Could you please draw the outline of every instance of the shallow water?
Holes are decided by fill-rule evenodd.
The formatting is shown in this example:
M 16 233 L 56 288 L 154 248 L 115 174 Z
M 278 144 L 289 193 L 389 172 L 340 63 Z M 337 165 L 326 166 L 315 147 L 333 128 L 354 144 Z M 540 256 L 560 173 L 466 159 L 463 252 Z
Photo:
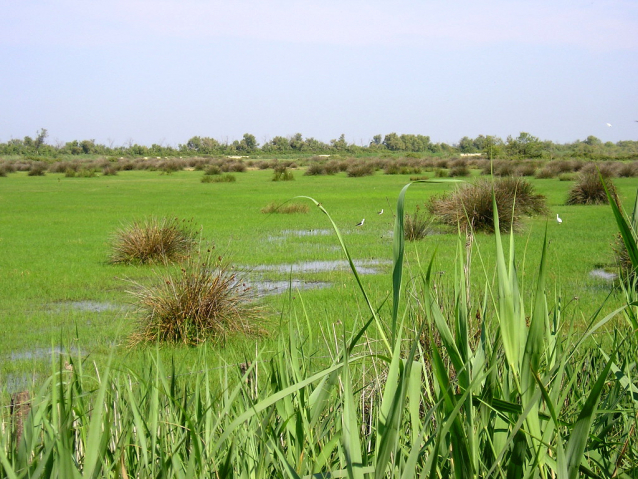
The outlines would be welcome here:
M 65 355 L 69 354 L 76 355 L 80 352 L 77 348 L 71 348 L 70 352 L 65 348 L 58 346 L 51 348 L 33 348 L 35 349 L 12 352 L 9 357 L 11 361 L 43 359 L 50 359 L 52 355 Z
M 11 394 L 22 391 L 30 389 L 35 381 L 36 375 L 32 374 L 23 373 L 19 374 L 14 374 L 10 373 L 0 379 L 2 379 L 2 384 L 0 388 L 6 392 L 6 393 Z
M 617 278 L 617 274 L 608 272 L 602 269 L 594 269 L 596 270 L 592 270 L 589 274 L 590 277 L 607 281 L 613 281 Z
M 325 229 L 311 229 L 307 230 L 283 230 L 280 235 L 272 236 L 268 236 L 268 241 L 274 242 L 286 240 L 289 237 L 302 237 L 323 236 L 327 236 L 331 234 L 333 230 Z
M 322 289 L 327 288 L 332 286 L 332 284 L 328 282 L 308 282 L 296 279 L 289 281 L 259 281 L 249 282 L 249 285 L 256 291 L 258 295 L 275 295 L 284 293 L 291 289 L 293 290 L 298 289 L 303 290 Z
M 265 265 L 259 265 L 252 268 L 251 271 L 256 272 L 268 271 L 282 273 L 317 273 L 335 271 L 349 271 L 350 267 L 347 261 L 343 260 L 325 261 L 316 260 L 289 264 Z M 353 260 L 358 273 L 363 275 L 368 274 L 377 274 L 379 269 L 374 266 L 390 265 L 392 261 L 386 260 Z
M 84 301 L 75 301 L 63 302 L 55 303 L 55 305 L 61 308 L 65 308 L 83 311 L 99 313 L 107 311 L 118 311 L 127 308 L 124 306 L 109 302 L 103 302 L 86 300 Z

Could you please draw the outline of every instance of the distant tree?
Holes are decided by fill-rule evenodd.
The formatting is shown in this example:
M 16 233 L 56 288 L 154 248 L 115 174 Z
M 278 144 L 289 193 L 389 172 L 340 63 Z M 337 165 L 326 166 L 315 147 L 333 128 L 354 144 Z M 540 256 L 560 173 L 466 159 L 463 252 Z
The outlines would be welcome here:
M 595 146 L 602 145 L 602 141 L 596 137 L 592 135 L 591 135 L 587 137 L 587 139 L 582 142 L 590 146 Z
M 405 145 L 399 136 L 395 133 L 391 133 L 384 136 L 383 144 L 388 150 L 395 151 L 401 151 L 405 150 Z
M 304 142 L 303 137 L 301 133 L 296 133 L 296 134 L 290 137 L 289 144 L 291 148 L 292 149 L 296 151 L 301 151 L 305 149 L 304 147 L 306 146 Z
M 345 134 L 341 134 L 338 140 L 332 139 L 330 142 L 332 147 L 337 150 L 346 150 L 348 149 L 348 145 L 345 139 Z
M 512 136 L 508 136 L 507 141 L 507 151 L 509 156 L 519 158 L 536 158 L 542 156 L 542 145 L 538 138 L 526 132 L 521 132 L 517 138 L 513 138 Z
M 45 141 L 48 136 L 48 133 L 46 129 L 42 128 L 36 133 L 36 137 L 34 142 L 34 146 L 37 152 L 38 151 L 39 151 L 41 146 L 45 144 Z
M 473 140 L 466 136 L 465 136 L 459 141 L 458 145 L 459 151 L 462 153 L 475 153 L 476 151 L 475 145 Z

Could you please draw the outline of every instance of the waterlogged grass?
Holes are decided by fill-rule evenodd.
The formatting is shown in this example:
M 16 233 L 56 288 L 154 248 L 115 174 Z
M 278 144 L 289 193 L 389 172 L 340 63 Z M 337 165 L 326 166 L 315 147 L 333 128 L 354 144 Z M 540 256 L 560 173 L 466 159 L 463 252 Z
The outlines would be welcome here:
M 401 191 L 397 207 L 389 308 L 378 310 L 379 299 L 364 284 L 355 270 L 346 239 L 328 215 L 356 283 L 352 289 L 364 300 L 367 318 L 346 331 L 345 325 L 334 328 L 323 349 L 330 354 L 323 362 L 314 353 L 327 338 L 314 335 L 310 317 L 299 303 L 290 303 L 286 334 L 277 339 L 275 351 L 259 350 L 240 367 L 210 368 L 205 345 L 187 373 L 162 362 L 159 352 L 148 354 L 141 369 L 103 367 L 98 375 L 87 370 L 88 361 L 52 362 L 50 377 L 33 400 L 30 415 L 25 415 L 23 439 L 17 442 L 5 412 L 0 430 L 0 473 L 9 477 L 354 477 L 563 477 L 635 477 L 638 460 L 635 428 L 638 410 L 635 360 L 638 344 L 635 297 L 627 292 L 618 311 L 608 315 L 595 315 L 578 332 L 559 304 L 549 309 L 547 238 L 544 231 L 535 281 L 527 286 L 516 273 L 514 235 L 508 242 L 498 234 L 481 248 L 481 257 L 491 250 L 497 261 L 483 273 L 497 278 L 484 295 L 469 284 L 466 258 L 472 245 L 457 237 L 450 304 L 435 281 L 431 261 L 412 280 L 404 277 L 405 242 L 403 228 L 405 188 Z M 609 349 L 587 344 L 618 315 L 626 326 L 609 335 Z M 322 214 L 331 213 L 315 201 Z
M 285 231 L 310 232 L 330 227 L 325 215 L 313 202 L 297 198 L 291 202 L 308 205 L 308 214 L 261 214 L 263 206 L 272 203 L 280 205 L 298 196 L 314 196 L 331 215 L 343 235 L 355 260 L 391 260 L 394 223 L 394 199 L 410 177 L 405 175 L 377 175 L 350 179 L 344 172 L 331 176 L 305 176 L 297 173 L 293 182 L 272 182 L 272 172 L 264 170 L 236 174 L 235 184 L 201 184 L 201 172 L 178 171 L 169 175 L 145 171 L 122 171 L 119 175 L 88 178 L 65 178 L 62 173 L 33 178 L 19 172 L 2 179 L 0 225 L 0 290 L 0 332 L 0 382 L 14 390 L 31 383 L 33 376 L 39 385 L 49 372 L 47 358 L 11 360 L 12 354 L 48 349 L 62 341 L 102 367 L 114 350 L 113 362 L 142 366 L 145 348 L 127 350 L 128 338 L 135 332 L 134 299 L 127 293 L 128 279 L 145 283 L 159 267 L 108 265 L 110 236 L 123 224 L 147 216 L 190 218 L 225 257 L 258 280 L 285 281 L 303 280 L 330 283 L 330 288 L 265 298 L 262 303 L 270 318 L 270 335 L 257 339 L 228 338 L 224 347 L 210 349 L 206 360 L 215 366 L 244 362 L 259 347 L 271 352 L 277 349 L 280 325 L 294 304 L 309 318 L 313 337 L 329 337 L 328 332 L 341 327 L 352 332 L 355 322 L 367 320 L 369 314 L 352 276 L 341 270 L 300 274 L 275 270 L 250 272 L 262 265 L 296 264 L 306 261 L 334 261 L 343 259 L 334 233 L 323 235 L 281 234 Z M 615 293 L 605 302 L 611 284 L 589 276 L 591 269 L 614 266 L 611 244 L 615 230 L 606 205 L 564 207 L 570 184 L 553 179 L 532 181 L 538 192 L 547 196 L 551 213 L 548 226 L 548 289 L 562 296 L 567 315 L 575 317 L 575 328 L 583 328 L 591 314 L 602 304 L 605 315 L 619 305 L 622 297 Z M 422 264 L 437 250 L 433 268 L 440 288 L 453 289 L 454 259 L 457 255 L 455 231 L 444 232 L 407 245 L 405 253 L 406 278 L 419 277 Z M 535 282 L 546 218 L 524 219 L 522 232 L 515 237 L 521 282 L 525 285 Z M 485 271 L 475 256 L 469 282 L 480 291 L 495 281 L 493 236 L 476 234 L 473 244 L 482 252 Z M 381 263 L 377 275 L 367 275 L 361 280 L 382 309 L 388 308 L 391 266 Z M 406 213 L 423 206 L 431 195 L 444 193 L 452 187 L 446 183 L 415 184 L 406 198 Z M 197 349 L 164 347 L 159 355 L 167 361 L 172 357 L 182 365 L 193 365 L 199 353 Z M 615 183 L 629 210 L 633 192 L 633 179 L 616 179 Z M 85 301 L 114 307 L 88 310 L 68 305 Z M 552 218 L 558 212 L 565 222 L 559 226 Z M 316 354 L 325 356 L 326 338 Z M 363 227 L 354 226 L 363 218 L 367 219 Z M 556 299 L 550 294 L 550 308 Z

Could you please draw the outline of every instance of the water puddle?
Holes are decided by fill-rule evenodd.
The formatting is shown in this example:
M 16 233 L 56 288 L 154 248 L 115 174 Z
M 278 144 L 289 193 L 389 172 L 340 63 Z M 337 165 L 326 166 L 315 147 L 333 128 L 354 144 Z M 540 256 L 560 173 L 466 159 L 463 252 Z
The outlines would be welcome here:
M 114 303 L 85 300 L 86 301 L 75 301 L 55 303 L 57 307 L 89 312 L 100 313 L 108 311 L 120 311 L 127 308 L 125 307 Z
M 256 272 L 298 273 L 317 273 L 337 271 L 350 271 L 350 266 L 345 260 L 323 261 L 318 260 L 289 264 L 267 265 L 258 265 L 250 270 Z M 363 275 L 370 274 L 377 274 L 379 269 L 378 266 L 387 265 L 391 264 L 391 260 L 353 260 L 358 273 Z
M 289 291 L 289 289 L 296 290 L 296 289 L 303 290 L 324 289 L 332 286 L 332 284 L 328 282 L 322 282 L 318 281 L 314 282 L 308 282 L 296 279 L 291 281 L 258 281 L 250 282 L 249 285 L 256 291 L 259 296 L 276 295 L 284 293 Z
M 9 357 L 11 361 L 29 360 L 50 359 L 52 355 L 66 355 L 70 354 L 75 356 L 79 354 L 79 349 L 75 348 L 71 348 L 70 351 L 65 348 L 58 346 L 51 348 L 37 348 L 28 350 L 12 352 Z
M 23 373 L 21 374 L 14 374 L 10 373 L 5 376 L 1 378 L 2 385 L 0 389 L 5 391 L 6 393 L 11 394 L 22 391 L 32 388 L 36 378 L 36 375 Z
M 332 234 L 332 230 L 326 229 L 311 229 L 307 230 L 285 230 L 281 231 L 281 235 L 275 236 L 269 236 L 268 241 L 274 242 L 281 241 L 285 240 L 290 237 L 303 237 L 326 236 Z
M 608 272 L 602 269 L 597 269 L 590 271 L 589 276 L 593 278 L 600 279 L 611 282 L 612 281 L 613 281 L 617 278 L 617 274 Z

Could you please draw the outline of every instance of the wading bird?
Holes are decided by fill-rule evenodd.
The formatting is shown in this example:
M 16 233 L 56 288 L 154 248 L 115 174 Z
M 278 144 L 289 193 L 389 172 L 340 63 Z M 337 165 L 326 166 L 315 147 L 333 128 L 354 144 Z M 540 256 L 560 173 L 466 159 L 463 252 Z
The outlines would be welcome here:
M 360 222 L 355 226 L 360 227 L 358 226 L 363 226 L 364 222 L 365 222 L 365 218 L 360 221 L 362 222 Z
M 384 209 L 382 209 L 377 213 L 380 215 L 382 215 L 384 213 Z
M 562 224 L 563 220 L 559 217 L 559 215 L 558 213 L 556 219 L 558 223 L 558 224 Z

